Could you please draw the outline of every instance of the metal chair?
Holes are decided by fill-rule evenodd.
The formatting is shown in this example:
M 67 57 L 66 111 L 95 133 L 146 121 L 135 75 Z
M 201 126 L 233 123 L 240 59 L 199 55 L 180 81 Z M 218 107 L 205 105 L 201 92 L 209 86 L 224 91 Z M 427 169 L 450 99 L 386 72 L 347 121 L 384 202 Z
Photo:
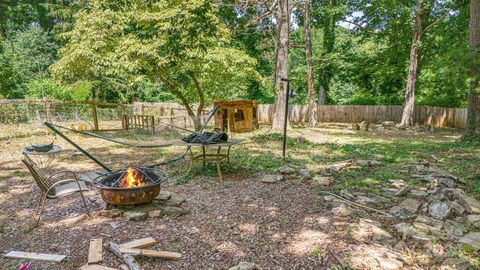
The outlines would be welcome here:
M 39 204 L 37 208 L 38 214 L 38 218 L 35 226 L 37 227 L 40 221 L 43 211 L 46 199 L 54 199 L 74 193 L 79 192 L 84 205 L 86 209 L 88 215 L 88 208 L 85 201 L 82 191 L 88 190 L 87 184 L 83 181 L 79 181 L 76 174 L 69 170 L 57 172 L 48 177 L 44 174 L 30 158 L 28 155 L 24 154 L 24 158 L 22 161 L 26 166 L 32 176 L 39 187 L 42 193 L 42 199 Z M 58 176 L 70 177 L 62 180 L 56 181 L 55 182 L 55 178 L 60 177 Z

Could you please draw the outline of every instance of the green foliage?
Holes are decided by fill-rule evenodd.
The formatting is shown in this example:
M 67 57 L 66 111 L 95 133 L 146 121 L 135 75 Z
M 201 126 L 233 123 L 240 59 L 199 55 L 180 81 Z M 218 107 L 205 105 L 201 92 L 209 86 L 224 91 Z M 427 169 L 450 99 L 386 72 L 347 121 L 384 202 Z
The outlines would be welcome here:
M 0 56 L 0 78 L 4 78 L 0 84 L 0 92 L 4 97 L 11 98 L 16 98 L 23 97 L 27 90 L 26 85 L 33 80 L 44 78 L 48 76 L 47 69 L 50 64 L 52 64 L 55 59 L 57 47 L 53 41 L 51 35 L 40 28 L 36 26 L 31 26 L 25 30 L 15 32 L 1 43 Z
M 193 81 L 193 75 L 198 80 L 207 100 L 229 97 L 238 98 L 245 94 L 251 80 L 258 80 L 259 76 L 255 69 L 256 60 L 239 50 L 229 47 L 231 37 L 229 31 L 216 15 L 216 6 L 209 1 L 196 0 L 187 2 L 181 1 L 163 1 L 154 3 L 135 1 L 118 2 L 114 1 L 93 1 L 90 8 L 79 11 L 75 16 L 76 24 L 72 31 L 65 34 L 70 42 L 61 50 L 62 58 L 50 68 L 54 76 L 59 81 L 93 80 L 101 80 L 126 92 L 134 84 L 141 84 L 145 82 L 160 84 L 163 89 L 167 89 L 182 102 L 186 101 L 190 103 L 199 101 L 199 96 Z
M 42 98 L 65 100 L 71 100 L 71 89 L 66 86 L 58 84 L 47 78 L 37 79 L 28 82 L 24 85 L 27 91 L 26 97 L 34 99 L 44 99 Z

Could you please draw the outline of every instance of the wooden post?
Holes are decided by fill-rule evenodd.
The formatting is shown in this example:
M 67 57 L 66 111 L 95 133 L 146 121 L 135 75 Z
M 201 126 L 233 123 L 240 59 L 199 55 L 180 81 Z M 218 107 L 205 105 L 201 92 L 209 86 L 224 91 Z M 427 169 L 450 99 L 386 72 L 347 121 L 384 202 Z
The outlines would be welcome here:
M 99 130 L 99 127 L 97 113 L 96 106 L 95 102 L 92 102 L 91 107 L 92 105 L 92 114 L 94 125 L 94 130 Z
M 50 109 L 49 100 L 47 99 L 44 100 L 44 104 L 46 119 L 48 121 L 50 121 L 51 116 L 50 115 Z

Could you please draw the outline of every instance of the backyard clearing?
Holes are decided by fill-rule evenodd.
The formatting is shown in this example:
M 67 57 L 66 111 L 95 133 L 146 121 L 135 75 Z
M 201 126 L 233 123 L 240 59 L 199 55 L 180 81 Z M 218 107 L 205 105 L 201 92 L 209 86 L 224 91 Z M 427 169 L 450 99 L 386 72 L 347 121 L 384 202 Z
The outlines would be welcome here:
M 480 222 L 476 208 L 480 192 L 480 145 L 458 141 L 462 131 L 441 129 L 432 132 L 417 130 L 356 131 L 341 124 L 325 124 L 318 128 L 293 128 L 289 133 L 287 160 L 281 159 L 281 136 L 262 128 L 252 133 L 235 135 L 234 139 L 244 139 L 244 143 L 231 149 L 232 167 L 223 166 L 225 181 L 218 180 L 214 164 L 208 164 L 205 170 L 199 164 L 186 176 L 188 162 L 182 161 L 162 168 L 172 176 L 163 186 L 154 209 L 143 206 L 102 211 L 105 205 L 95 189 L 85 193 L 91 215 L 81 219 L 71 219 L 85 212 L 77 194 L 47 201 L 39 228 L 34 228 L 35 213 L 41 194 L 21 160 L 21 150 L 30 144 L 55 142 L 64 150 L 54 162 L 55 170 L 69 169 L 79 173 L 102 169 L 66 142 L 41 129 L 26 132 L 12 126 L 2 126 L 0 150 L 0 252 L 18 251 L 66 255 L 67 259 L 59 263 L 33 261 L 31 269 L 78 269 L 87 263 L 91 239 L 103 238 L 103 243 L 114 242 L 118 244 L 149 237 L 158 241 L 151 249 L 180 253 L 182 257 L 177 261 L 145 256 L 135 257 L 143 269 L 227 269 L 241 264 L 249 269 L 253 265 L 258 269 L 414 269 L 437 267 L 470 266 L 472 270 L 480 268 L 478 240 Z M 183 149 L 178 147 L 138 150 L 70 133 L 67 135 L 112 168 L 149 164 L 179 155 Z M 122 261 L 104 247 L 102 265 L 122 270 Z M 0 257 L 1 269 L 17 269 L 25 261 Z M 436 201 L 457 207 L 444 216 L 434 208 Z M 133 220 L 132 212 L 145 212 L 148 216 Z M 460 194 L 456 199 L 446 198 L 450 193 Z

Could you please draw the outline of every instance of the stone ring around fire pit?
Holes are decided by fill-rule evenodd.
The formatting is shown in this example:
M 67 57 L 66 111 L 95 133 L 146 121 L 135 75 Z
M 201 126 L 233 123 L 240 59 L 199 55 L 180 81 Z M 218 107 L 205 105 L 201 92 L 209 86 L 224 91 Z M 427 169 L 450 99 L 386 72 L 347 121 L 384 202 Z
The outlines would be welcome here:
M 157 169 L 149 168 L 141 168 L 132 166 L 125 170 L 121 170 L 98 176 L 93 182 L 93 185 L 100 190 L 102 199 L 109 205 L 136 205 L 150 202 L 160 193 L 160 184 L 168 179 L 166 172 Z

